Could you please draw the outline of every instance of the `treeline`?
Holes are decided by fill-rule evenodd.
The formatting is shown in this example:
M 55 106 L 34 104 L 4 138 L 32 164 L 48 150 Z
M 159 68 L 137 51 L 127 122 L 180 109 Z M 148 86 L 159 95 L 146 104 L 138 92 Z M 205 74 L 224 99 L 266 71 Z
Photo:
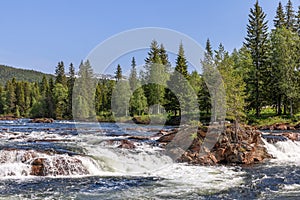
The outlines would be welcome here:
M 0 83 L 1 85 L 5 85 L 7 81 L 13 79 L 11 78 L 15 78 L 17 80 L 21 80 L 25 81 L 32 82 L 40 81 L 44 75 L 48 78 L 53 77 L 55 76 L 48 74 L 46 74 L 32 70 L 28 70 L 15 68 L 3 65 L 0 65 L 0 78 L 1 76 Z
M 231 53 L 227 52 L 222 44 L 214 51 L 208 38 L 206 45 L 205 55 L 201 62 L 203 69 L 200 75 L 197 71 L 189 72 L 184 50 L 184 44 L 180 44 L 176 61 L 176 67 L 172 68 L 166 51 L 163 45 L 154 40 L 151 45 L 142 71 L 137 71 L 136 60 L 132 57 L 130 75 L 125 79 L 122 73 L 122 67 L 118 65 L 115 74 L 115 79 L 96 79 L 89 61 L 81 62 L 77 76 L 72 63 L 66 76 L 64 62 L 59 62 L 56 68 L 55 79 L 44 77 L 41 82 L 31 83 L 14 79 L 7 81 L 5 85 L 0 87 L 0 114 L 10 114 L 20 117 L 50 117 L 58 119 L 71 119 L 75 116 L 84 119 L 90 118 L 96 115 L 103 119 L 121 116 L 152 114 L 158 115 L 166 112 L 170 116 L 179 116 L 191 114 L 211 115 L 211 119 L 216 120 L 225 116 L 228 120 L 240 121 L 246 119 L 248 113 L 254 113 L 258 118 L 263 108 L 268 107 L 273 108 L 278 115 L 287 114 L 292 116 L 300 109 L 300 74 L 299 70 L 300 64 L 300 6 L 296 13 L 290 0 L 284 7 L 279 3 L 274 21 L 274 28 L 270 31 L 266 19 L 266 15 L 257 2 L 250 11 L 246 37 L 242 47 L 235 50 Z M 220 110 L 218 105 L 225 105 L 225 111 Z M 74 86 L 80 90 L 73 90 Z M 90 90 L 95 87 L 95 91 Z

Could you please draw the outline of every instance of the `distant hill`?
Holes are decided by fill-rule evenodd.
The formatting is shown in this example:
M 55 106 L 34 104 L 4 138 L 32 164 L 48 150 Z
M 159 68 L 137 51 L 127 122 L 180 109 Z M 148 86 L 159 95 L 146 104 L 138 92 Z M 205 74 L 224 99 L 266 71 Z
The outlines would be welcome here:
M 28 81 L 30 82 L 41 81 L 43 76 L 46 75 L 47 78 L 54 77 L 53 75 L 40 72 L 32 70 L 21 69 L 7 66 L 3 65 L 0 65 L 0 83 L 3 87 L 7 81 L 7 80 L 11 80 L 14 76 L 18 81 Z

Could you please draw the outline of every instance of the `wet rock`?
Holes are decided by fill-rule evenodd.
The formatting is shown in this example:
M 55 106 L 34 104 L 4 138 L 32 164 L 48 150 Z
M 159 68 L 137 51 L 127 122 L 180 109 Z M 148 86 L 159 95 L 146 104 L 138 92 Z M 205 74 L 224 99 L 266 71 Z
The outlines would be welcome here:
M 136 140 L 140 141 L 149 140 L 150 138 L 151 137 L 141 136 L 130 136 L 126 139 L 132 140 Z
M 53 123 L 54 121 L 54 119 L 50 118 L 36 118 L 29 121 L 31 123 Z
M 171 142 L 174 138 L 178 131 L 176 130 L 177 131 L 172 131 L 169 133 L 164 135 L 157 140 L 158 142 L 163 143 L 167 143 Z
M 133 142 L 132 142 L 128 140 L 121 140 L 121 144 L 117 147 L 119 148 L 130 149 L 135 149 L 136 147 Z
M 45 160 L 47 159 L 43 158 L 39 158 L 35 159 L 31 164 L 33 166 L 31 167 L 31 171 L 30 175 L 37 176 L 44 176 L 46 175 L 45 170 Z
M 176 160 L 179 162 L 187 162 L 191 164 L 208 165 L 212 165 L 224 163 L 225 164 L 235 163 L 236 164 L 250 164 L 262 161 L 267 158 L 271 158 L 271 156 L 267 151 L 261 138 L 261 132 L 249 126 L 242 126 L 238 129 L 236 129 L 232 126 L 228 126 L 221 132 L 223 132 L 214 146 L 211 151 L 207 150 L 203 152 L 202 145 L 203 141 L 205 141 L 205 137 L 207 132 L 207 128 L 203 127 L 198 129 L 197 134 L 189 148 Z M 163 136 L 157 142 L 171 142 L 174 137 L 177 134 L 173 132 Z M 212 127 L 211 130 L 215 130 Z
M 282 135 L 293 141 L 298 141 L 299 140 L 299 136 L 298 133 L 286 132 L 287 133 L 283 133 Z
M 4 116 L 0 117 L 0 121 L 12 121 L 17 120 L 17 118 L 13 116 L 11 116 L 7 115 L 9 116 Z

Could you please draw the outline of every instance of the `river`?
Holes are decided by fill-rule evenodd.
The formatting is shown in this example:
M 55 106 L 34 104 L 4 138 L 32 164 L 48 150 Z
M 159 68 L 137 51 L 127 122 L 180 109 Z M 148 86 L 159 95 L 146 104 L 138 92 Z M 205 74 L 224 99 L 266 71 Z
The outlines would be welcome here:
M 136 149 L 129 149 L 119 148 L 120 141 L 127 138 L 131 135 L 138 136 L 153 136 L 160 128 L 169 129 L 173 127 L 162 127 L 153 125 L 133 127 L 129 124 L 97 123 L 77 123 L 69 121 L 56 121 L 50 124 L 35 124 L 26 119 L 12 121 L 0 121 L 0 199 L 148 199 L 297 199 L 300 195 L 300 142 L 282 141 L 271 145 L 265 141 L 268 151 L 276 158 L 261 164 L 246 166 L 193 166 L 175 163 L 167 156 L 163 154 L 163 149 L 155 142 L 156 137 L 148 140 L 134 141 Z M 43 176 L 32 175 L 32 166 L 36 159 L 42 159 L 44 163 L 43 168 Z

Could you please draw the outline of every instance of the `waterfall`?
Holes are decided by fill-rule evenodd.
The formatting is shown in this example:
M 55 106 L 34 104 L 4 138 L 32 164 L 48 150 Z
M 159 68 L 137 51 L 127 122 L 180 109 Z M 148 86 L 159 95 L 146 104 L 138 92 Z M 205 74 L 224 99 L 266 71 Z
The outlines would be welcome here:
M 300 142 L 298 141 L 293 141 L 289 140 L 285 141 L 279 141 L 275 143 L 272 144 L 267 142 L 264 138 L 263 140 L 269 153 L 273 155 L 275 159 L 274 161 L 277 162 L 282 162 L 294 164 L 300 164 Z

